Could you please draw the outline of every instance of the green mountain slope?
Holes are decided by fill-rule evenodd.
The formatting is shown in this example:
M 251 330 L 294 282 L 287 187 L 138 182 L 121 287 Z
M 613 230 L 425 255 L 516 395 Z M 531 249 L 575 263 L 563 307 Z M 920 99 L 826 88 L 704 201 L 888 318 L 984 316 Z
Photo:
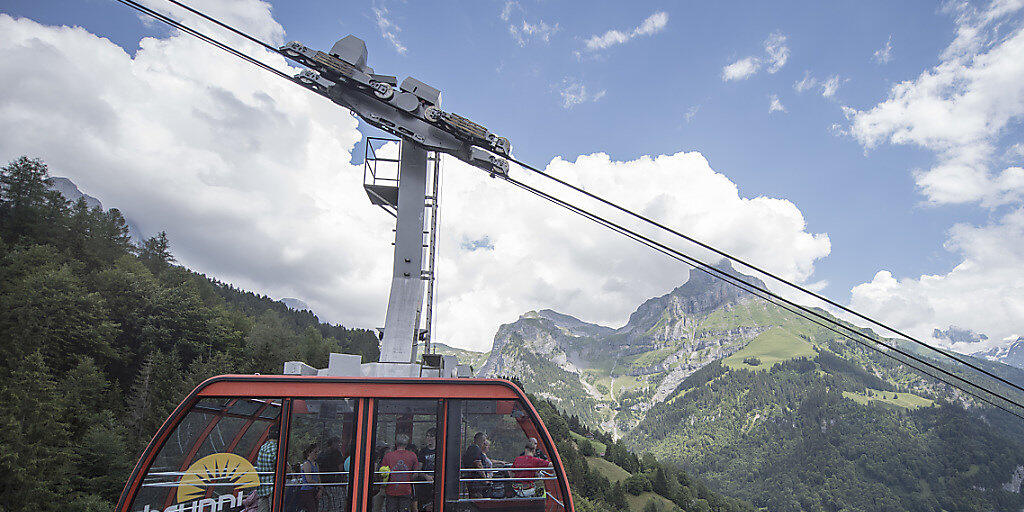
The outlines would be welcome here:
M 575 334 L 570 325 L 581 321 L 549 311 L 533 312 L 499 329 L 486 369 L 497 374 L 509 370 L 523 378 L 527 390 L 545 397 L 589 427 L 619 436 L 636 452 L 647 452 L 703 477 L 715 489 L 772 511 L 837 510 L 1019 510 L 1024 508 L 1020 484 L 1024 476 L 1023 422 L 802 318 L 695 272 L 683 286 L 639 306 L 624 327 Z M 939 354 L 904 341 L 886 341 L 966 378 L 978 379 L 983 376 L 963 365 L 939 360 Z M 970 358 L 973 363 L 1015 382 L 1024 382 L 1024 371 L 995 362 Z M 1012 393 L 1010 387 L 983 377 L 985 385 L 1002 393 Z
M 47 171 L 42 162 L 21 158 L 0 169 L 0 405 L 0 511 L 111 510 L 141 449 L 183 396 L 202 380 L 220 373 L 279 373 L 284 361 L 298 359 L 324 367 L 329 351 L 361 353 L 366 361 L 378 358 L 377 340 L 374 332 L 321 323 L 311 312 L 294 312 L 282 303 L 234 288 L 175 265 L 165 236 L 153 237 L 139 249 L 130 244 L 125 221 L 117 210 L 89 209 L 84 200 L 70 204 L 46 186 Z
M 489 352 L 480 352 L 462 349 L 435 342 L 432 345 L 432 351 L 437 354 L 457 357 L 460 364 L 465 364 L 469 365 L 475 370 L 480 368 L 489 355 Z

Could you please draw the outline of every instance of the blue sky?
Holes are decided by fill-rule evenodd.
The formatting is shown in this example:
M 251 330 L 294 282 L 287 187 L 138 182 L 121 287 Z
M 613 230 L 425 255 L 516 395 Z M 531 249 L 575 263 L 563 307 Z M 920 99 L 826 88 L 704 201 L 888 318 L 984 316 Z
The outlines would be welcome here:
M 691 150 L 701 152 L 713 169 L 735 183 L 742 198 L 767 197 L 791 200 L 803 215 L 808 233 L 827 233 L 832 251 L 814 262 L 813 281 L 826 281 L 825 294 L 849 302 L 852 287 L 870 282 L 883 269 L 900 279 L 947 274 L 966 259 L 962 251 L 949 250 L 950 230 L 957 223 L 976 228 L 1005 224 L 1003 219 L 1020 208 L 1018 197 L 986 204 L 984 199 L 939 202 L 920 190 L 915 172 L 932 168 L 947 151 L 925 142 L 892 143 L 896 129 L 868 133 L 851 131 L 856 111 L 865 112 L 886 101 L 898 82 L 915 80 L 947 59 L 944 55 L 973 11 L 993 10 L 989 3 L 940 6 L 932 2 L 588 2 L 518 0 L 447 2 L 273 2 L 272 14 L 290 39 L 324 50 L 349 32 L 367 40 L 370 63 L 377 72 L 415 77 L 442 90 L 443 107 L 464 114 L 510 139 L 518 157 L 542 166 L 557 156 L 572 162 L 579 155 L 607 153 L 614 162 Z M 77 25 L 134 53 L 143 36 L 168 37 L 166 28 L 143 22 L 129 9 L 113 1 L 5 1 L 1 11 L 46 25 Z M 1017 114 L 990 138 L 998 156 L 988 159 L 993 173 L 1022 161 L 1011 149 L 1023 138 Z M 988 51 L 1019 29 L 1020 12 L 1006 15 L 975 54 Z M 724 67 L 747 58 L 759 64 L 759 70 L 744 79 L 724 80 Z M 601 48 L 587 41 L 617 29 L 626 41 Z M 786 58 L 769 56 L 767 41 L 773 37 Z M 823 96 L 823 82 L 834 77 L 834 94 Z M 815 84 L 801 92 L 795 84 L 810 76 Z M 651 16 L 660 17 L 647 31 L 637 29 Z M 1010 307 L 1009 324 L 1021 320 Z M 768 110 L 775 97 L 783 110 Z M 944 328 L 944 319 L 931 318 L 930 323 Z M 997 330 L 1006 334 L 1013 330 L 1004 324 Z M 889 47 L 886 59 L 875 54 Z

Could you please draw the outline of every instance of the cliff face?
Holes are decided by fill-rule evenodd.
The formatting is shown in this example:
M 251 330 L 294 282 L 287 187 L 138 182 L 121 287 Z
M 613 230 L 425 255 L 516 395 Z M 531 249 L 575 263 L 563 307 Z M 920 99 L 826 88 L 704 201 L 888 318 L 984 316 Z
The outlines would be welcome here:
M 665 295 L 647 300 L 634 311 L 626 325 L 616 329 L 587 322 L 550 310 L 530 311 L 511 324 L 502 325 L 495 336 L 491 351 L 478 376 L 513 376 L 521 380 L 529 390 L 554 401 L 593 426 L 601 425 L 610 430 L 619 431 L 635 424 L 654 401 L 661 400 L 687 376 L 711 362 L 731 355 L 771 325 L 727 326 L 707 321 L 715 313 L 749 305 L 751 300 L 748 294 L 701 271 L 693 271 L 687 282 Z M 721 270 L 738 275 L 727 262 L 719 265 Z M 747 280 L 763 285 L 757 278 L 742 276 Z

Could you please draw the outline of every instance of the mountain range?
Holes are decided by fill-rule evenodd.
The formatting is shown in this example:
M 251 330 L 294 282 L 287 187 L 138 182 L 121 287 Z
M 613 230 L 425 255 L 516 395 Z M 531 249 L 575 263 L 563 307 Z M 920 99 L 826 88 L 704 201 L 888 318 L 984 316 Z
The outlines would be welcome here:
M 1024 501 L 1019 489 L 1024 478 L 1024 422 L 933 379 L 704 273 L 694 271 L 686 283 L 637 307 L 623 327 L 613 328 L 590 323 L 552 310 L 531 311 L 498 329 L 489 353 L 444 349 L 477 366 L 479 377 L 516 377 L 527 391 L 546 399 L 590 428 L 608 432 L 638 453 L 651 453 L 705 478 L 714 489 L 771 510 L 1022 510 Z M 1024 382 L 1024 372 L 1006 364 L 1024 360 L 1024 340 L 969 361 L 1016 382 Z M 887 341 L 936 365 L 946 365 L 936 353 L 896 340 Z M 756 278 L 739 274 L 725 261 L 718 268 L 763 286 Z M 949 366 L 951 370 L 966 376 L 965 368 Z

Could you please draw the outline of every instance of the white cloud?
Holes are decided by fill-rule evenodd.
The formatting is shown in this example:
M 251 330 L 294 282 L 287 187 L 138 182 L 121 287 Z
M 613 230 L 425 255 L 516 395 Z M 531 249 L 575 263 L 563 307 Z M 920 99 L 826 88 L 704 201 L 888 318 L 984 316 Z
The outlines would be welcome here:
M 1024 1 L 997 1 L 980 11 L 966 4 L 957 6 L 957 36 L 943 53 L 939 64 L 923 72 L 915 79 L 901 82 L 893 86 L 887 99 L 866 110 L 848 109 L 852 135 L 868 149 L 882 143 L 918 146 L 932 151 L 938 159 L 933 168 L 915 173 L 916 183 L 929 201 L 934 204 L 977 202 L 992 207 L 1019 200 L 1024 191 L 1019 185 L 1019 172 L 1011 168 L 998 172 L 991 168 L 1000 153 L 1000 137 L 1024 115 L 1024 29 L 1020 19 L 1007 19 L 1006 15 L 1020 10 Z
M 500 17 L 503 21 L 510 21 L 513 10 L 517 9 L 521 9 L 521 5 L 516 1 L 506 1 L 501 12 Z
M 786 113 L 786 109 L 779 99 L 778 95 L 772 94 L 770 97 L 769 113 L 780 112 Z
M 739 59 L 723 67 L 722 76 L 722 81 L 744 80 L 754 75 L 764 66 L 767 71 L 772 74 L 776 73 L 787 63 L 790 53 L 790 49 L 786 44 L 787 36 L 778 31 L 770 34 L 763 44 L 765 56 L 761 57 L 755 56 L 750 56 Z
M 527 22 L 526 20 L 522 20 L 521 24 L 510 24 L 509 29 L 514 38 L 520 46 L 524 46 L 531 40 L 540 41 L 544 43 L 548 43 L 552 35 L 559 31 L 559 24 L 549 25 L 542 20 L 532 24 Z
M 821 93 L 822 97 L 828 98 L 832 98 L 837 91 L 840 85 L 840 80 L 837 75 L 833 75 L 821 82 Z
M 798 92 L 804 92 L 816 86 L 818 80 L 811 76 L 810 71 L 805 71 L 804 76 L 801 80 L 794 83 L 794 89 Z
M 724 67 L 723 66 L 722 77 L 723 81 L 744 80 L 755 74 L 759 69 L 761 64 L 759 59 L 755 57 L 747 57 L 738 60 Z
M 696 115 L 699 111 L 701 105 L 693 105 L 687 109 L 684 115 L 685 120 L 689 123 Z
M 240 30 L 275 45 L 283 44 L 284 29 L 272 16 L 270 3 L 261 1 L 241 0 L 231 0 L 217 1 L 199 0 L 194 2 L 187 2 L 187 5 Z M 161 0 L 139 0 L 147 7 L 184 22 L 189 26 L 200 30 L 236 47 L 242 44 L 251 44 L 250 42 L 206 20 L 183 9 Z M 150 17 L 139 13 L 140 19 L 158 23 Z
M 661 31 L 667 26 L 668 18 L 668 14 L 662 11 L 654 13 L 641 22 L 642 23 L 630 31 L 624 32 L 619 30 L 611 29 L 600 35 L 594 35 L 586 40 L 585 45 L 588 50 L 603 50 L 615 45 L 622 44 L 640 36 L 648 36 L 653 35 Z
M 853 288 L 851 306 L 858 311 L 882 319 L 923 338 L 930 338 L 934 329 L 955 325 L 987 334 L 993 342 L 1020 332 L 1024 321 L 1024 211 L 1019 209 L 986 226 L 958 224 L 951 229 L 945 248 L 961 257 L 962 261 L 948 273 L 898 279 L 888 270 L 879 271 L 871 281 Z
M 767 57 L 767 71 L 773 74 L 780 70 L 786 63 L 790 54 L 790 50 L 786 44 L 787 37 L 780 32 L 776 31 L 769 35 L 768 39 L 764 42 L 764 46 Z
M 352 151 L 361 138 L 355 119 L 334 104 L 184 35 L 143 39 L 134 55 L 80 28 L 51 27 L 0 14 L 0 89 L 5 92 L 0 114 L 0 162 L 25 154 L 43 158 L 57 174 L 69 176 L 85 191 L 126 212 L 147 232 L 167 229 L 179 260 L 193 269 L 273 297 L 300 297 L 327 319 L 362 328 L 382 325 L 391 271 L 392 219 L 368 203 L 361 186 L 362 168 L 350 164 Z M 499 323 L 511 321 L 530 308 L 551 307 L 594 321 L 620 325 L 637 304 L 686 280 L 682 265 L 526 195 L 459 162 L 445 158 L 436 339 L 466 347 L 487 348 Z M 745 198 L 728 178 L 714 171 L 700 153 L 692 152 L 620 162 L 601 154 L 553 160 L 546 169 L 659 219 L 792 278 L 807 281 L 816 261 L 830 252 L 828 235 L 809 233 L 799 209 L 789 201 L 765 197 Z M 282 58 L 250 46 L 245 49 L 281 69 L 288 69 Z M 515 170 L 520 179 L 535 180 Z
M 648 298 L 668 291 L 686 280 L 685 266 L 516 189 L 511 191 L 502 182 L 477 178 L 479 173 L 458 162 L 445 162 L 448 199 L 445 208 L 442 251 L 440 315 L 444 337 L 460 336 L 459 343 L 467 343 L 462 331 L 485 337 L 472 342 L 482 347 L 494 333 L 495 321 L 510 322 L 525 310 L 547 307 L 612 326 L 621 326 L 635 307 Z M 680 153 L 617 162 L 604 154 L 583 155 L 570 162 L 557 157 L 544 170 L 568 181 L 585 183 L 588 190 L 676 226 L 686 226 L 686 231 L 717 246 L 743 255 L 802 282 L 812 275 L 814 261 L 830 253 L 828 235 L 807 233 L 802 213 L 789 201 L 764 197 L 748 198 L 741 196 L 735 184 L 712 169 L 700 152 Z M 555 188 L 531 174 L 512 170 L 516 178 L 569 199 L 576 204 L 635 228 L 638 224 L 583 197 Z M 463 240 L 480 240 L 486 235 L 495 249 L 451 252 Z M 652 235 L 713 262 L 716 258 L 659 235 Z M 451 180 L 454 175 L 468 175 L 471 179 Z M 651 229 L 639 228 L 642 233 L 652 234 Z
M 880 64 L 886 64 L 892 61 L 892 35 L 890 35 L 887 40 L 883 47 L 875 51 L 873 55 L 876 62 Z
M 562 108 L 568 109 L 583 103 L 597 101 L 605 96 L 606 90 L 601 90 L 595 93 L 589 93 L 584 83 L 579 80 L 565 77 L 556 87 L 562 100 Z
M 843 80 L 837 75 L 832 75 L 826 79 L 820 80 L 812 76 L 809 71 L 805 71 L 802 79 L 794 83 L 794 88 L 798 93 L 802 93 L 814 88 L 819 88 L 821 96 L 830 99 L 834 97 L 840 86 L 843 82 L 849 80 Z M 847 112 L 847 107 L 843 107 L 845 112 Z
M 561 30 L 557 22 L 552 25 L 540 20 L 534 23 L 528 22 L 525 18 L 525 10 L 518 1 L 507 1 L 504 5 L 500 14 L 501 20 L 507 22 L 510 33 L 519 46 L 524 47 L 531 41 L 538 41 L 546 44 L 554 34 Z
M 387 279 L 389 263 L 375 256 L 388 253 L 390 226 L 380 213 L 364 207 L 360 168 L 350 165 L 352 147 L 361 139 L 354 118 L 331 103 L 185 34 L 142 39 L 134 56 L 115 45 L 80 28 L 44 27 L 30 20 L 0 16 L 0 88 L 5 98 L 0 113 L 0 161 L 5 162 L 23 154 L 44 158 L 55 174 L 67 176 L 109 206 L 126 211 L 146 234 L 165 228 L 182 263 L 246 288 L 276 296 L 300 297 L 330 318 L 369 327 L 375 326 L 384 298 L 378 287 Z M 281 70 L 289 70 L 284 59 L 251 44 L 238 46 Z M 269 16 L 262 25 L 273 26 Z
M 944 247 L 959 257 L 960 263 L 946 273 L 900 278 L 883 269 L 869 282 L 853 287 L 851 306 L 928 339 L 935 329 L 955 325 L 988 335 L 990 346 L 1020 333 L 1024 320 L 1024 212 L 1018 202 L 1024 190 L 1024 168 L 1013 166 L 996 172 L 990 168 L 1001 158 L 1008 162 L 1015 160 L 1016 141 L 1000 142 L 1007 129 L 1024 114 L 1024 30 L 1020 20 L 1007 17 L 1024 7 L 1021 0 L 996 0 L 981 10 L 966 2 L 946 5 L 956 17 L 956 36 L 942 54 L 939 64 L 922 72 L 917 78 L 893 85 L 887 99 L 864 111 L 843 107 L 850 121 L 849 133 L 868 149 L 884 142 L 918 146 L 933 152 L 937 161 L 930 169 L 913 172 L 917 185 L 931 204 L 978 202 L 988 208 L 1014 204 L 986 225 L 956 224 L 949 232 Z
M 407 47 L 398 39 L 398 33 L 402 30 L 388 17 L 390 13 L 388 9 L 383 7 L 373 7 L 377 25 L 382 37 L 386 40 L 391 43 L 395 50 L 400 54 L 405 55 L 407 52 Z

